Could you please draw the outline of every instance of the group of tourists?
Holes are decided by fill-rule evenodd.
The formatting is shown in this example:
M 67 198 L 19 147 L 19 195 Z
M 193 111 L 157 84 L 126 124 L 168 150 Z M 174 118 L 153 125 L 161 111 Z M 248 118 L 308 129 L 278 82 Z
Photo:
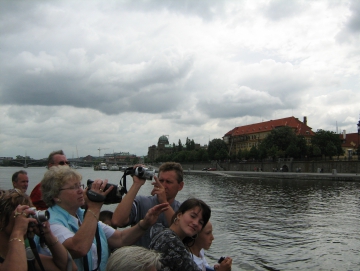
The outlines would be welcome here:
M 28 196 L 26 192 L 29 182 L 26 171 L 14 173 L 12 180 L 14 189 L 0 191 L 0 244 L 0 270 L 68 270 L 101 271 L 130 270 L 134 271 L 177 270 L 215 270 L 220 271 L 231 270 L 232 260 L 229 256 L 210 267 L 204 256 L 204 249 L 209 249 L 214 238 L 210 221 L 211 209 L 205 202 L 196 198 L 190 198 L 181 203 L 175 199 L 184 186 L 183 170 L 180 164 L 168 161 L 160 166 L 158 176 L 154 176 L 153 189 L 150 196 L 139 195 L 138 193 L 145 180 L 133 175 L 133 184 L 113 213 L 101 210 L 104 201 L 87 198 L 87 192 L 105 199 L 113 187 L 107 188 L 107 180 L 95 179 L 90 188 L 83 188 L 82 176 L 70 166 L 62 150 L 50 153 L 48 160 L 48 169 L 42 180 Z M 126 229 L 117 230 L 118 226 Z

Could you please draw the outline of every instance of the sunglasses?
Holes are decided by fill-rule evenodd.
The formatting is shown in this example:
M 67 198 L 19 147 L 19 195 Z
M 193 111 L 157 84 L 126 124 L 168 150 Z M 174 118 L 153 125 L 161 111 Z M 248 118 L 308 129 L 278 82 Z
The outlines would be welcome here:
M 62 165 L 66 165 L 64 164 L 69 165 L 70 164 L 69 161 L 61 161 L 57 164 Z

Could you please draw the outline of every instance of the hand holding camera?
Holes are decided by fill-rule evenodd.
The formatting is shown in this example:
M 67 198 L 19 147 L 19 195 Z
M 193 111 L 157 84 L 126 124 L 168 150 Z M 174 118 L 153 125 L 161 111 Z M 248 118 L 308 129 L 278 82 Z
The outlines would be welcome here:
M 29 209 L 29 206 L 25 205 L 19 205 L 14 211 L 14 221 L 13 232 L 20 232 L 21 235 L 25 235 L 27 233 L 29 226 L 30 223 L 35 223 L 37 222 L 36 219 L 32 218 L 33 217 L 28 217 L 29 214 L 33 212 L 33 211 Z M 30 210 L 30 212 L 28 211 L 26 210 Z
M 108 184 L 108 183 L 107 179 L 103 180 L 98 179 L 94 181 L 88 179 L 87 184 L 86 194 L 87 198 L 92 202 L 101 203 L 109 204 L 107 199 L 108 195 L 112 193 L 112 190 L 116 190 L 116 186 L 111 184 Z M 92 203 L 88 202 L 87 202 L 88 205 Z

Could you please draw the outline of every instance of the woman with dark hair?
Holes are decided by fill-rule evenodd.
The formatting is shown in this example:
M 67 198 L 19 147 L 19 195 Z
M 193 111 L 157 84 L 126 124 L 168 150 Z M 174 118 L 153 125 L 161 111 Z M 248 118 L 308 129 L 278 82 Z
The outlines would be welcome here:
M 12 189 L 8 191 L 0 190 L 0 256 L 0 270 L 22 271 L 31 270 L 77 270 L 77 267 L 65 248 L 52 233 L 48 222 L 39 223 L 34 217 L 35 211 L 29 208 L 33 205 L 28 196 L 17 189 Z M 49 249 L 53 257 L 43 255 L 38 253 L 40 246 L 38 242 L 34 241 L 34 232 L 39 233 L 41 228 L 45 244 Z
M 195 262 L 202 271 L 227 271 L 231 270 L 232 263 L 232 259 L 229 257 L 221 257 L 218 264 L 215 264 L 213 267 L 209 266 L 204 254 L 204 249 L 208 250 L 210 247 L 214 238 L 212 230 L 212 225 L 210 221 L 203 228 L 200 232 L 195 240 L 191 245 L 189 244 L 188 248 L 192 255 L 192 257 Z
M 162 253 L 161 262 L 163 266 L 161 270 L 184 271 L 182 270 L 193 271 L 198 271 L 200 270 L 193 260 L 188 250 L 184 244 L 189 244 L 190 241 L 195 239 L 197 235 L 207 223 L 209 221 L 211 214 L 211 209 L 206 203 L 201 200 L 195 198 L 191 198 L 183 202 L 175 213 L 173 217 L 171 226 L 153 235 L 150 245 L 150 249 L 156 250 Z

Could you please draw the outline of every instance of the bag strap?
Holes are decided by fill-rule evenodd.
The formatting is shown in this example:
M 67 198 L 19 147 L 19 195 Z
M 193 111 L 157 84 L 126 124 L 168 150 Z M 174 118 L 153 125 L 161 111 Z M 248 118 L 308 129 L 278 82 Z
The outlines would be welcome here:
M 98 265 L 97 269 L 94 270 L 98 270 L 100 268 L 101 258 L 101 251 L 102 251 L 101 247 L 101 243 L 99 231 L 99 227 L 97 223 L 97 226 L 95 235 L 97 246 Z M 89 271 L 88 259 L 87 254 L 84 257 L 83 255 L 84 271 Z
M 32 250 L 36 260 L 38 262 L 39 266 L 42 271 L 46 271 L 45 270 L 42 263 L 37 250 L 36 247 L 36 245 L 33 239 L 34 238 L 28 238 L 31 249 Z
M 101 258 L 101 254 L 102 250 L 100 236 L 99 231 L 99 227 L 97 223 L 96 235 L 95 233 L 97 245 L 98 264 L 98 268 L 100 268 Z

